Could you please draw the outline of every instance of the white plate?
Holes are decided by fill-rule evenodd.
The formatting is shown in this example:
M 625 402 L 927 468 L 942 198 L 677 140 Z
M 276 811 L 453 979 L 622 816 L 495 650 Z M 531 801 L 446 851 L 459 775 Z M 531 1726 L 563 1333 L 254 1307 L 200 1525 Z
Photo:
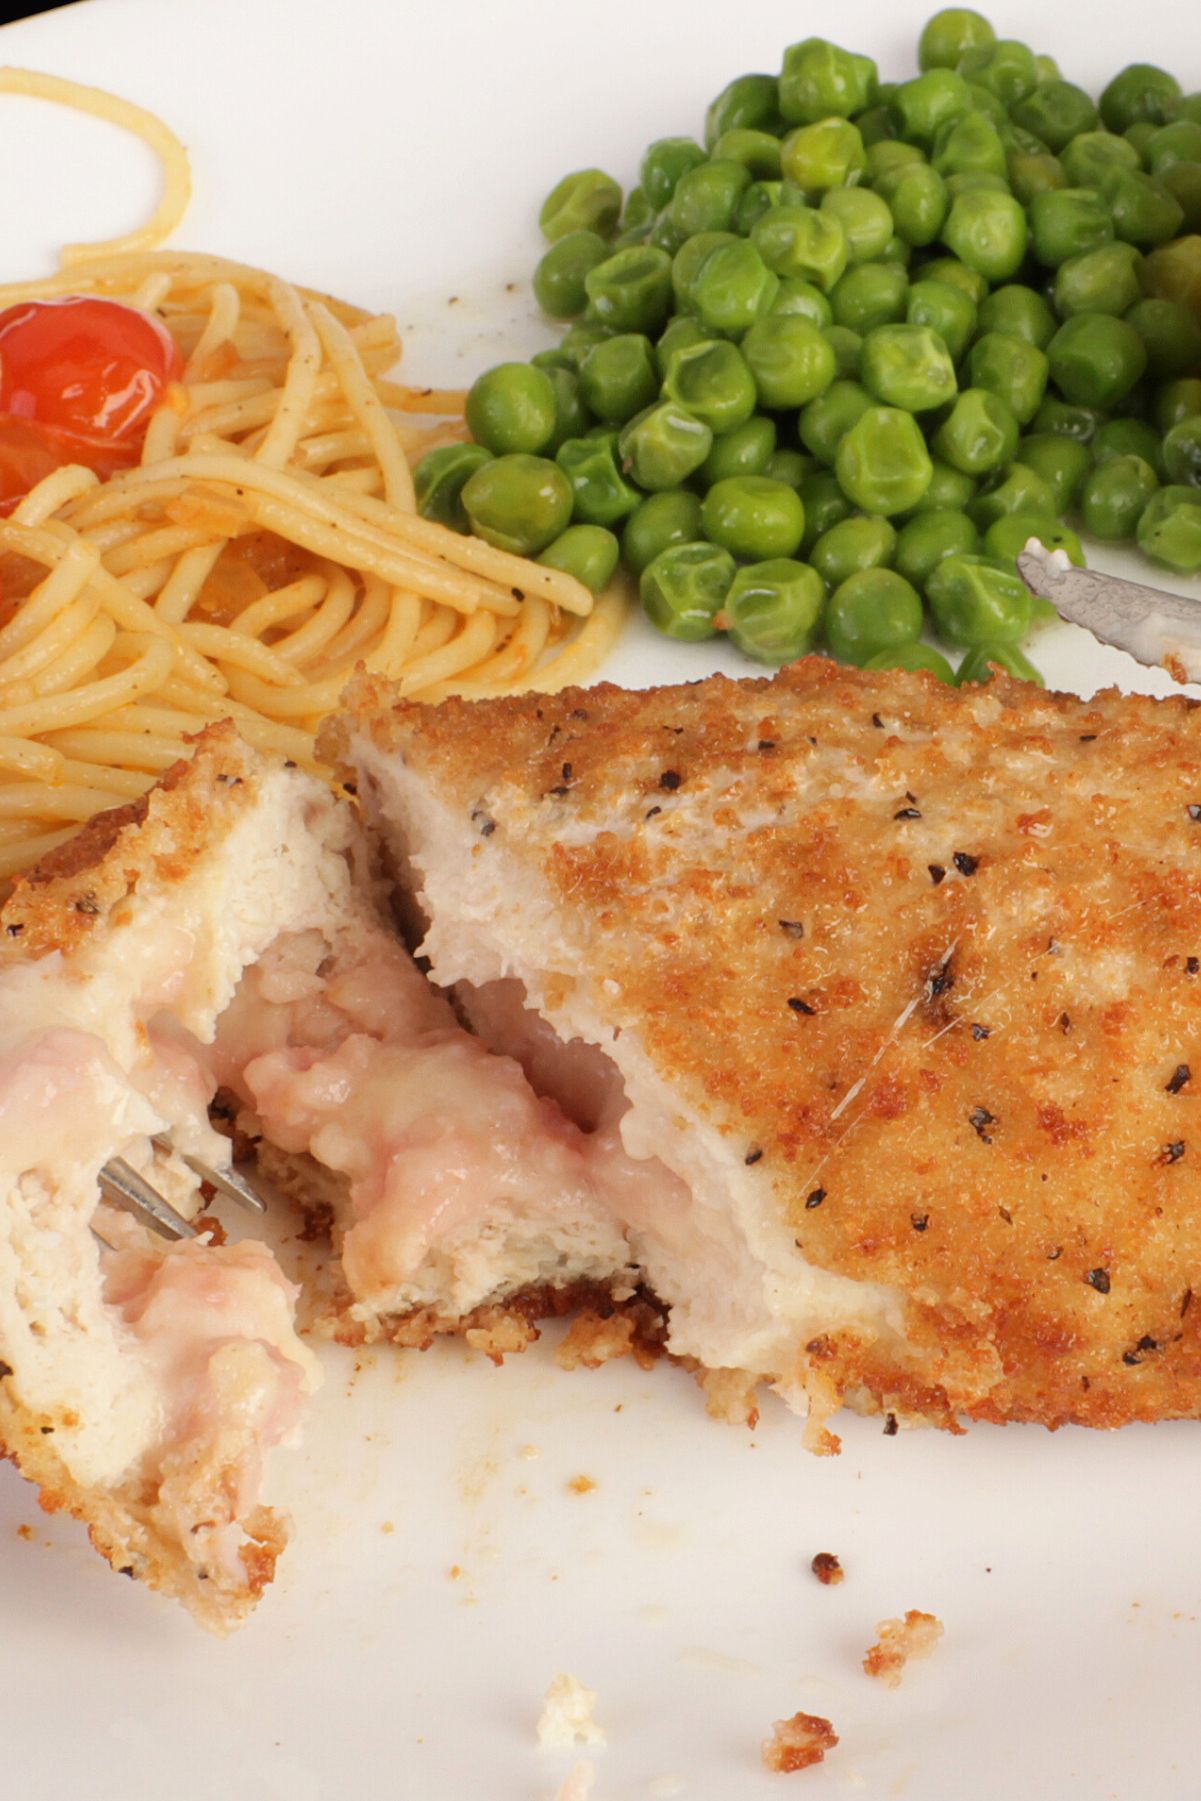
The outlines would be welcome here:
M 847 1423 L 841 1459 L 807 1457 L 794 1419 L 770 1405 L 754 1435 L 708 1422 L 689 1378 L 668 1368 L 561 1375 L 543 1346 L 499 1370 L 453 1346 L 418 1357 L 328 1355 L 328 1380 L 304 1449 L 277 1459 L 276 1491 L 297 1517 L 297 1539 L 256 1619 L 230 1643 L 209 1642 L 176 1609 L 108 1573 L 72 1523 L 45 1519 L 11 1471 L 0 1478 L 0 1736 L 7 1789 L 27 1801 L 83 1797 L 327 1801 L 370 1793 L 423 1801 L 548 1801 L 573 1759 L 537 1751 L 533 1731 L 546 1682 L 562 1668 L 593 1685 L 610 1744 L 599 1756 L 595 1801 L 757 1801 L 783 1792 L 757 1759 L 771 1721 L 800 1709 L 830 1716 L 843 1741 L 823 1766 L 796 1779 L 807 1793 L 937 1801 L 1196 1797 L 1201 1579 L 1196 1548 L 1201 1436 L 1189 1425 L 1100 1434 L 976 1428 L 967 1436 L 881 1435 L 877 1421 Z M 777 65 L 783 45 L 809 30 L 876 52 L 887 76 L 909 71 L 922 5 L 849 0 L 817 11 L 776 0 L 708 8 L 695 0 L 467 0 L 426 7 L 404 0 L 98 0 L 4 30 L 0 56 L 116 89 L 162 112 L 191 146 L 197 195 L 180 239 L 400 313 L 418 378 L 464 380 L 485 363 L 546 341 L 528 298 L 537 202 L 565 169 L 598 162 L 628 182 L 650 137 L 698 129 L 704 104 L 734 72 Z M 27 101 L 0 104 L 0 167 L 5 168 L 0 278 L 47 269 L 59 241 L 116 231 L 140 216 L 154 188 L 149 159 L 106 127 Z M 1177 0 L 1146 0 L 1134 16 L 1023 1 L 1008 8 L 1003 29 L 1059 56 L 1067 74 L 1094 88 L 1131 58 L 1158 60 L 1201 87 L 1201 65 Z M 858 1668 L 877 1621 L 914 1606 L 946 1621 L 944 1646 L 894 1694 L 879 1689 Z M 1059 686 L 1170 686 L 1066 627 L 1042 640 L 1038 660 Z M 604 673 L 631 683 L 705 673 L 719 657 L 632 632 Z M 840 1553 L 848 1580 L 823 1590 L 807 1570 L 817 1550 Z

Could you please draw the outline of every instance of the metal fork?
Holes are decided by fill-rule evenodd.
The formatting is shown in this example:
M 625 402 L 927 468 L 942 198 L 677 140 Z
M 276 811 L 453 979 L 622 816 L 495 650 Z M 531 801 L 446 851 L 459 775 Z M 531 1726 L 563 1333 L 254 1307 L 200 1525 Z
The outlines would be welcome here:
M 122 1158 L 112 1158 L 102 1167 L 99 1180 L 105 1197 L 133 1215 L 160 1236 L 176 1240 L 197 1237 L 196 1228 L 169 1203 L 150 1182 Z M 216 1168 L 187 1153 L 177 1152 L 181 1159 L 198 1178 L 248 1211 L 264 1215 L 267 1204 L 251 1185 L 231 1167 Z M 160 1134 L 151 1139 L 157 1148 L 170 1154 L 175 1149 L 168 1135 Z
M 1063 618 L 1086 628 L 1099 641 L 1123 650 L 1148 667 L 1164 667 L 1178 682 L 1201 680 L 1201 600 L 1168 593 L 1139 583 L 1068 565 L 1062 553 L 1051 554 L 1032 541 L 1016 560 L 1019 574 L 1031 592 L 1050 601 Z

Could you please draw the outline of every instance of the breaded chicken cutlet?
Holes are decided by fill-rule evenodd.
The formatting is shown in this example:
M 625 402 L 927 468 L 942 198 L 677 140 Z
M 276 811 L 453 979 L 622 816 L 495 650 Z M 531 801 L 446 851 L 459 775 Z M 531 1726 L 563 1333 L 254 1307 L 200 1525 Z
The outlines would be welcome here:
M 423 709 L 363 679 L 324 743 L 353 775 L 369 823 L 430 922 L 421 948 L 493 1045 L 523 1058 L 532 1080 L 579 1116 L 579 1083 L 557 1073 L 555 1043 L 591 1048 L 595 1081 L 627 1150 L 666 1171 L 657 1191 L 612 1197 L 634 1267 L 669 1310 L 669 1348 L 709 1369 L 739 1369 L 769 1381 L 820 1420 L 841 1403 L 954 1428 L 963 1419 L 1108 1426 L 1201 1413 L 1201 1115 L 1201 717 L 1194 702 L 1104 694 L 1088 702 L 1001 680 L 953 692 L 922 675 L 870 674 L 809 658 L 773 678 L 628 692 L 611 687 Z

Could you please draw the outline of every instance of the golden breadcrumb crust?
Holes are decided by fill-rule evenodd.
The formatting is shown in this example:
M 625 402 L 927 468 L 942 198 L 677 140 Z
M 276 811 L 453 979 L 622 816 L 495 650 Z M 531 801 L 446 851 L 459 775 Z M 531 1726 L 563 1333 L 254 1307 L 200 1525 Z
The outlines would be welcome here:
M 543 885 L 589 952 L 583 979 L 609 1022 L 633 1032 L 688 1106 L 734 1141 L 811 1264 L 904 1293 L 911 1354 L 832 1332 L 803 1348 L 829 1395 L 954 1427 L 961 1416 L 1103 1426 L 1201 1413 L 1201 1115 L 1201 720 L 1195 701 L 1100 694 L 1090 702 L 1008 681 L 955 692 L 922 675 L 859 672 L 815 657 L 768 678 L 628 692 L 610 686 L 431 708 L 395 701 L 384 683 L 364 678 L 322 741 L 330 760 L 343 760 L 356 732 L 404 758 L 475 837 L 474 854 Z

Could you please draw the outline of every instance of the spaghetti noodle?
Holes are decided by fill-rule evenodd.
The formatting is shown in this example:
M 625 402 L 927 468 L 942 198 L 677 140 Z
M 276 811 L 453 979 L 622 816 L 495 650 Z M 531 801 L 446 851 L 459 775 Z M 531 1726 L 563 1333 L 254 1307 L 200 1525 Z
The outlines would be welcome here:
M 70 295 L 105 297 L 154 312 L 180 348 L 185 369 L 149 422 L 139 465 L 103 480 L 74 463 L 45 476 L 0 523 L 0 879 L 12 876 L 59 843 L 94 812 L 145 791 L 205 724 L 231 716 L 249 742 L 314 767 L 313 734 L 358 663 L 395 680 L 402 695 L 431 702 L 453 693 L 481 697 L 518 689 L 553 691 L 587 674 L 616 639 L 625 609 L 616 592 L 594 599 L 574 578 L 418 517 L 409 467 L 431 447 L 465 438 L 461 393 L 412 389 L 391 377 L 402 349 L 395 322 L 219 257 L 149 249 L 179 223 L 190 192 L 186 152 L 165 125 L 127 102 L 53 77 L 0 69 L 0 88 L 76 106 L 134 130 L 162 158 L 164 193 L 150 222 L 118 241 L 64 252 L 64 270 L 44 281 L 0 286 L 0 307 Z

